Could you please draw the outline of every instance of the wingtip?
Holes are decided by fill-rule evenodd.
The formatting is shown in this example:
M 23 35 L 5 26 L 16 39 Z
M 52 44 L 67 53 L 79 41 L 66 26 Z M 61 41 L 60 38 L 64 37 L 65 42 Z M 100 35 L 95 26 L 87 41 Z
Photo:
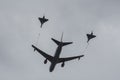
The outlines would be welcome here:
M 80 55 L 78 59 L 79 61 L 81 57 L 84 57 L 84 55 Z
M 51 39 L 53 39 L 52 37 Z
M 30 45 L 33 47 L 34 47 L 34 45 Z
M 51 40 L 54 40 L 54 38 L 51 38 Z
M 84 55 L 81 55 L 81 57 L 84 57 Z
M 34 45 L 30 45 L 34 48 L 34 53 L 35 51 L 36 50 Z
M 34 48 L 36 47 L 34 45 L 30 45 Z

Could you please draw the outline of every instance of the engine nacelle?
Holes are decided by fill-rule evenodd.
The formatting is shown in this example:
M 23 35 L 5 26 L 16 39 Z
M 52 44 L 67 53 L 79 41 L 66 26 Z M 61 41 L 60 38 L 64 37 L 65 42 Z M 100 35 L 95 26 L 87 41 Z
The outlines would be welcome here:
M 61 65 L 61 67 L 64 67 L 65 63 L 63 62 Z
M 45 59 L 44 64 L 48 63 L 47 62 L 47 59 Z

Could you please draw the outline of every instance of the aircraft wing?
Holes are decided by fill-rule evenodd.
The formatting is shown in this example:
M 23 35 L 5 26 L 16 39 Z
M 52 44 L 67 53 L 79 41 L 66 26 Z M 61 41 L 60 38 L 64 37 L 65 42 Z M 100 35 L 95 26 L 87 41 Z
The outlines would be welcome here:
M 33 45 L 31 46 L 34 48 L 34 52 L 36 49 L 40 54 L 51 62 L 53 58 L 51 55 L 49 55 L 36 47 Z
M 59 58 L 58 63 L 68 61 L 75 59 L 79 58 L 77 59 L 79 59 L 85 55 L 81 55 L 79 56 L 69 57 L 63 58 Z
M 49 20 L 47 19 L 45 19 L 45 22 Z

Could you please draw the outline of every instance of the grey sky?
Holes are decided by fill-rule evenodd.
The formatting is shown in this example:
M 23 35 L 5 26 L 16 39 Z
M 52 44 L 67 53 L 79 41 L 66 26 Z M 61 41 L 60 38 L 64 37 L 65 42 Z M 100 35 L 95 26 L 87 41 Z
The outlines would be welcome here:
M 119 73 L 120 75 L 120 49 L 119 51 L 120 45 L 120 22 L 119 24 L 120 18 L 120 0 L 0 0 L 0 80 L 57 80 L 119 80 L 120 78 Z M 64 68 L 61 68 L 61 64 L 57 65 L 53 73 L 49 73 L 49 69 L 50 63 L 44 65 L 43 61 L 46 60 L 36 52 L 33 52 L 33 47 L 32 49 L 31 44 L 36 44 L 37 37 L 40 31 L 39 44 L 38 42 L 37 46 L 44 51 L 49 54 L 54 55 L 55 50 L 57 46 L 54 42 L 52 42 L 50 38 L 52 37 L 59 40 L 63 31 L 64 33 L 63 41 L 71 41 L 75 42 L 71 45 L 64 47 L 62 52 L 61 57 L 71 56 L 84 54 L 86 56 L 79 61 L 75 60 L 70 62 L 66 62 Z M 86 33 L 90 33 L 92 29 L 97 36 L 95 39 L 91 40 L 87 50 L 85 53 L 82 53 L 86 45 Z M 46 24 L 44 24 L 42 29 L 40 29 L 40 24 L 38 20 L 38 16 L 43 16 L 44 13 L 49 20 Z

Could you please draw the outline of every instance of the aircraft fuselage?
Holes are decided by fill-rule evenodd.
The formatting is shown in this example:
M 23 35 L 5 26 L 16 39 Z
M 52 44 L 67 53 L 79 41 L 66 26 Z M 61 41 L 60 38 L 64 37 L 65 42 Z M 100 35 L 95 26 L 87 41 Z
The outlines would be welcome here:
M 62 42 L 58 45 L 58 46 L 55 53 L 54 57 L 51 63 L 49 71 L 52 72 L 54 69 L 58 61 L 60 54 L 62 50 L 63 45 Z

